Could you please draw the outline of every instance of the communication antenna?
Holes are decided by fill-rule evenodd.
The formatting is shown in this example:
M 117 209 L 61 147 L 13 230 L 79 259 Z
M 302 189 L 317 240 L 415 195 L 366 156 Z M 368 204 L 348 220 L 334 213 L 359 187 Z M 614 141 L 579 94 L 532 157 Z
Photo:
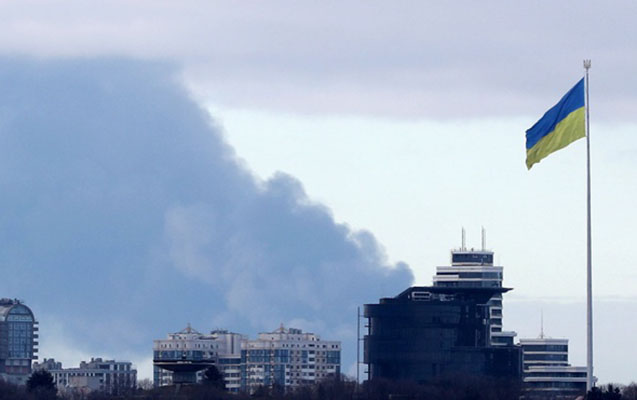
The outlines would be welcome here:
M 482 225 L 481 229 L 482 247 L 482 251 L 485 251 L 486 249 L 486 231 L 484 227 Z
M 543 327 L 543 309 L 541 309 L 541 327 L 540 338 L 543 339 L 545 337 Z
M 462 239 L 461 250 L 466 250 L 466 236 L 465 229 L 466 228 L 462 227 Z

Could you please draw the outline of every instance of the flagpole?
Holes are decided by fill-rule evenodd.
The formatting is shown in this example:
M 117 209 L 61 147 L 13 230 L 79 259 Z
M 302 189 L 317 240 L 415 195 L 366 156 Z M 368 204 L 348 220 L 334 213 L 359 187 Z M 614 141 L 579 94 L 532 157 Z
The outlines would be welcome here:
M 592 246 L 591 223 L 591 184 L 590 151 L 590 127 L 589 104 L 589 70 L 591 67 L 591 59 L 584 60 L 583 65 L 586 71 L 585 78 L 586 98 L 585 96 L 586 109 L 585 113 L 586 117 L 586 142 L 587 164 L 587 393 L 593 386 L 593 334 L 592 311 Z

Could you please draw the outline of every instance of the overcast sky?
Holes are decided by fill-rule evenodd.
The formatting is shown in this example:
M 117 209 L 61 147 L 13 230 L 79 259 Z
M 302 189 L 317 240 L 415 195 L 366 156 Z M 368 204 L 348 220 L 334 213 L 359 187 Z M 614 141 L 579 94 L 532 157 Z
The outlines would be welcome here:
M 148 70 L 157 83 L 177 74 L 188 93 L 159 93 L 182 105 L 185 94 L 207 111 L 216 125 L 209 132 L 232 147 L 217 153 L 239 157 L 240 173 L 232 169 L 203 179 L 233 176 L 242 194 L 262 185 L 275 192 L 280 183 L 292 198 L 318 206 L 331 233 L 333 221 L 353 233 L 363 230 L 374 235 L 373 277 L 383 276 L 378 271 L 408 264 L 418 284 L 429 284 L 436 265 L 448 263 L 450 248 L 459 246 L 461 226 L 466 227 L 470 247 L 480 245 L 480 226 L 487 227 L 487 243 L 505 269 L 505 284 L 516 289 L 505 297 L 505 328 L 518 331 L 521 337 L 538 335 L 540 308 L 556 325 L 545 324 L 546 334 L 571 338 L 571 361 L 584 364 L 585 200 L 584 140 L 575 143 L 527 171 L 525 167 L 524 132 L 583 75 L 582 58 L 592 58 L 591 81 L 593 183 L 594 291 L 605 328 L 596 328 L 596 373 L 602 382 L 636 380 L 637 371 L 617 358 L 637 359 L 630 337 L 615 331 L 637 333 L 637 276 L 631 251 L 637 239 L 634 200 L 637 195 L 637 79 L 636 2 L 596 3 L 576 1 L 481 2 L 380 2 L 368 1 L 305 3 L 298 2 L 124 1 L 7 1 L 0 3 L 0 51 L 6 60 L 25 55 L 41 60 L 34 68 L 43 80 L 60 79 L 73 86 L 73 70 L 98 69 L 96 74 L 85 73 L 84 82 L 100 81 L 118 74 L 125 77 L 113 90 L 148 88 L 128 82 Z M 193 246 L 189 238 L 207 227 L 189 224 L 216 218 L 190 198 L 188 204 L 157 206 L 164 219 L 159 233 L 173 239 L 167 245 L 173 265 L 189 276 L 204 272 L 209 255 L 206 242 Z M 305 322 L 327 338 L 344 321 Z M 409 280 L 399 272 L 381 295 L 391 296 L 399 282 Z M 130 157 L 146 148 L 142 137 L 128 148 Z M 222 289 L 228 311 L 242 306 Z M 144 60 L 133 68 L 112 67 L 128 59 Z M 266 329 L 266 321 L 241 322 L 252 329 Z M 16 74 L 13 60 L 4 69 L 26 81 L 30 75 Z M 188 321 L 162 322 L 178 331 Z M 568 327 L 558 316 L 568 308 L 570 315 Z M 282 241 L 291 234 L 284 226 L 276 233 Z M 175 121 L 191 120 L 190 111 L 175 116 Z M 201 201 L 217 204 L 214 196 L 203 193 Z M 44 345 L 48 341 L 43 328 L 42 353 L 49 356 Z M 276 315 L 294 320 L 285 309 Z M 38 91 L 17 89 L 17 93 L 34 94 Z M 242 310 L 245 319 L 258 312 Z M 42 90 L 42 105 L 50 94 Z M 62 76 L 45 71 L 63 70 Z M 65 327 L 56 325 L 61 338 Z

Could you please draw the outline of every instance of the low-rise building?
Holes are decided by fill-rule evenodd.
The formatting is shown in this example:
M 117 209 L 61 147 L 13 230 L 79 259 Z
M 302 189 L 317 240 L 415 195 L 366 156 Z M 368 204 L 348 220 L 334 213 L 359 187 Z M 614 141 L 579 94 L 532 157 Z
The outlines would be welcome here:
M 72 368 L 63 368 L 61 362 L 57 362 L 53 359 L 44 359 L 41 363 L 35 362 L 32 367 L 37 370 L 42 369 L 46 370 L 52 374 L 55 383 L 59 391 L 64 392 L 70 392 L 75 391 L 85 393 L 95 391 L 99 391 L 114 395 L 118 395 L 136 388 L 137 376 L 137 372 L 131 362 L 126 361 L 104 360 L 101 358 L 91 358 L 91 361 L 82 361 L 78 367 Z
M 520 339 L 519 343 L 523 349 L 524 381 L 524 399 L 546 399 L 565 400 L 574 399 L 586 393 L 587 371 L 586 367 L 579 367 L 571 366 L 568 362 L 568 339 L 559 339 L 547 338 L 542 334 L 538 339 Z

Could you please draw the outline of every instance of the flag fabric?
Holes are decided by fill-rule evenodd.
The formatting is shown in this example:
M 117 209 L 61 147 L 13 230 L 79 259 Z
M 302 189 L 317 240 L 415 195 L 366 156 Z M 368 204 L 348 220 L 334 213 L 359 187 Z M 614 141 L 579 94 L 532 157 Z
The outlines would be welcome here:
M 575 86 L 566 93 L 558 103 L 546 112 L 542 118 L 526 131 L 526 147 L 527 153 L 526 164 L 528 169 L 550 154 L 565 147 L 576 140 L 585 137 L 585 92 L 584 79 L 582 78 Z

